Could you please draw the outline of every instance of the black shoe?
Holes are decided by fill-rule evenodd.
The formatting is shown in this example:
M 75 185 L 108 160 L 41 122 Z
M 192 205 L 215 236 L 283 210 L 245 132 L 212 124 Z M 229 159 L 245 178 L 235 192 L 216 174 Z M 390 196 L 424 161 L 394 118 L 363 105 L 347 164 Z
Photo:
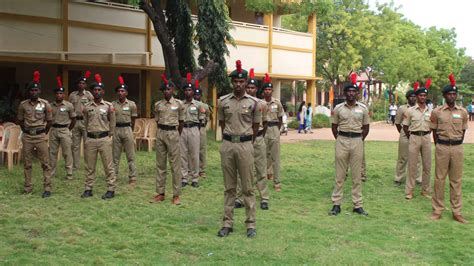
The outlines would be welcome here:
M 245 206 L 239 201 L 235 201 L 234 206 L 234 208 L 242 208 Z
M 256 234 L 256 229 L 252 228 L 248 228 L 250 229 L 247 229 L 247 236 L 248 238 L 252 238 L 256 236 L 257 232 Z
M 398 187 L 401 186 L 402 182 L 400 181 L 394 181 L 394 186 Z
M 107 191 L 102 197 L 102 199 L 106 200 L 109 199 L 113 198 L 114 196 L 114 191 Z
M 81 196 L 81 198 L 85 198 L 92 197 L 93 195 L 92 190 L 85 190 Z
M 47 198 L 51 196 L 51 192 L 49 191 L 44 191 L 42 195 L 42 198 Z
M 198 182 L 192 182 L 191 186 L 195 188 L 198 188 L 199 186 Z
M 269 209 L 268 202 L 261 202 L 260 204 L 260 208 L 263 210 L 268 210 Z
M 183 181 L 181 183 L 182 188 L 183 187 L 184 187 L 188 185 L 188 183 Z
M 354 212 L 360 215 L 367 216 L 368 216 L 368 213 L 361 207 L 357 208 L 354 208 L 353 211 Z
M 328 215 L 333 216 L 337 216 L 341 211 L 340 206 L 338 205 L 334 205 L 332 209 L 328 214 Z
M 218 232 L 217 236 L 220 237 L 224 237 L 228 236 L 232 231 L 233 233 L 233 229 L 229 227 L 222 227 Z

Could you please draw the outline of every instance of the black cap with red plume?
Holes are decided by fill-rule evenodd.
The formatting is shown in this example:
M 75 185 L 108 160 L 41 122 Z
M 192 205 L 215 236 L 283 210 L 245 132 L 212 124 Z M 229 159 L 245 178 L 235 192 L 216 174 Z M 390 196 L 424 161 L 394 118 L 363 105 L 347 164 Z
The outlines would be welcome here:
M 124 82 L 124 80 L 122 76 L 120 75 L 118 78 L 119 84 L 116 88 L 115 90 L 118 91 L 120 89 L 124 89 L 124 90 L 128 91 L 128 87 Z
M 443 94 L 453 92 L 457 93 L 456 81 L 454 76 L 452 72 L 448 77 L 450 81 L 450 84 L 445 86 L 443 89 Z
M 54 90 L 55 93 L 62 92 L 60 93 L 64 93 L 64 90 L 61 78 L 62 77 L 58 76 L 56 78 L 57 82 L 57 86 Z
M 103 89 L 105 88 L 105 84 L 103 82 L 102 84 L 102 79 L 101 75 L 97 73 L 94 77 L 95 77 L 95 82 L 91 84 L 90 88 L 92 89 L 96 87 L 99 87 Z
M 262 89 L 268 88 L 272 88 L 273 90 L 273 84 L 271 83 L 271 79 L 268 73 L 265 73 L 265 76 L 263 82 Z
M 425 87 L 422 87 L 415 89 L 415 94 L 417 95 L 423 93 L 427 94 L 428 92 L 428 90 L 431 84 L 431 80 L 432 79 L 428 78 L 425 83 L 424 86 Z M 418 85 L 419 87 L 419 82 Z
M 174 88 L 175 86 L 175 84 L 170 80 L 168 80 L 166 74 L 162 74 L 161 76 L 162 82 L 161 86 L 161 90 L 163 90 L 167 88 Z
M 236 63 L 236 69 L 229 74 L 229 77 L 234 78 L 238 78 L 247 79 L 248 74 L 247 70 L 246 70 L 242 68 L 242 64 L 240 60 L 237 60 Z
M 87 82 L 87 81 L 89 78 L 91 74 L 92 73 L 88 70 L 87 70 L 84 75 L 79 78 L 76 83 L 79 83 L 81 81 Z
M 184 90 L 188 88 L 193 89 L 192 78 L 192 77 L 191 73 L 187 73 L 186 76 L 186 82 L 183 86 L 182 89 Z
M 255 78 L 254 70 L 252 67 L 249 71 L 249 75 L 248 82 L 249 85 L 252 84 L 256 86 L 257 86 L 257 80 Z
M 33 79 L 28 85 L 28 89 L 38 88 L 41 89 L 40 78 L 40 73 L 37 69 L 33 74 Z
M 357 81 L 357 74 L 355 72 L 351 72 L 353 73 L 350 76 L 351 82 L 344 87 L 344 91 L 351 89 L 356 90 L 358 90 Z
M 194 83 L 194 89 L 195 89 L 194 93 L 197 94 L 201 95 L 202 93 L 200 86 L 200 83 L 198 79 L 196 79 Z

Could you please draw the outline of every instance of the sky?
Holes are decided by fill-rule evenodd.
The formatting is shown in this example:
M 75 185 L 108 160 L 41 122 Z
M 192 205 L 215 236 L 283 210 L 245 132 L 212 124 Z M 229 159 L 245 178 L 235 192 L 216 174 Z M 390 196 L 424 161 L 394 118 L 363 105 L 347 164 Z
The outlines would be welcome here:
M 401 7 L 398 11 L 403 14 L 408 19 L 424 28 L 428 28 L 432 26 L 439 28 L 455 28 L 457 36 L 457 48 L 466 48 L 465 54 L 474 58 L 474 0 L 393 0 L 394 4 Z M 375 9 L 375 3 L 388 3 L 392 0 L 368 0 L 370 6 Z

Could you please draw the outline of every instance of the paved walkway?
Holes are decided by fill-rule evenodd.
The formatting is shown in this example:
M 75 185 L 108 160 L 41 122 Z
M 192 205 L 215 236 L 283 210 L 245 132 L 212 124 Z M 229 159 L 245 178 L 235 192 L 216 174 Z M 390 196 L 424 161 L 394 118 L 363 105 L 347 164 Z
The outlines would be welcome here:
M 370 131 L 367 140 L 384 141 L 398 141 L 399 135 L 396 129 L 396 127 L 391 125 L 384 122 L 375 122 L 370 125 Z M 290 129 L 287 136 L 283 135 L 281 138 L 281 142 L 285 143 L 289 143 L 298 141 L 311 140 L 334 140 L 332 133 L 330 128 L 324 128 L 322 129 L 313 129 L 314 134 L 298 134 L 296 130 Z M 469 123 L 469 128 L 466 133 L 464 143 L 474 143 L 474 120 Z

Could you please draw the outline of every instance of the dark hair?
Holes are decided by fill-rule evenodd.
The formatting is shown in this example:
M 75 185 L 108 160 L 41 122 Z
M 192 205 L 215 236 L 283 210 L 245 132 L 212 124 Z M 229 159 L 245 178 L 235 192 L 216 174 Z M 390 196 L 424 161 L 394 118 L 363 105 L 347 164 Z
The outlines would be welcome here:
M 304 101 L 300 103 L 298 110 L 298 112 L 301 112 L 304 104 L 306 103 Z

